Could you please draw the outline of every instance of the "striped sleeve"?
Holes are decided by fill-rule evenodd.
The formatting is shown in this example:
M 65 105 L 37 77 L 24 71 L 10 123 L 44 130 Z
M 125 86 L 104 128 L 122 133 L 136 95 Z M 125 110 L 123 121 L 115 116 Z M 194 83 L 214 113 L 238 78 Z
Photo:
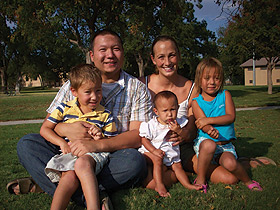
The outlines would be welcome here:
M 47 120 L 55 124 L 62 122 L 64 118 L 64 111 L 66 106 L 66 102 L 64 102 L 60 104 L 51 114 L 48 118 Z

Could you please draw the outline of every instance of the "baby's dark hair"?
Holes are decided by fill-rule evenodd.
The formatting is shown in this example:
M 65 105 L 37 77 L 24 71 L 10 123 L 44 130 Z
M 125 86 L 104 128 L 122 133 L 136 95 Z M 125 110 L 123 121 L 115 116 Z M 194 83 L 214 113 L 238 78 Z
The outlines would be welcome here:
M 178 100 L 176 95 L 173 92 L 169 91 L 162 91 L 158 93 L 157 93 L 154 98 L 153 103 L 154 103 L 154 107 L 157 108 L 158 102 L 159 100 L 163 98 L 167 99 L 174 98 L 176 102 L 176 104 L 178 104 Z
M 69 77 L 71 85 L 71 87 L 75 89 L 76 90 L 78 90 L 84 82 L 89 81 L 95 83 L 99 82 L 102 83 L 101 73 L 99 69 L 90 64 L 80 64 L 78 65 L 73 67 L 70 71 Z
M 211 68 L 215 68 L 215 69 L 219 76 L 219 79 L 221 82 L 220 90 L 222 90 L 224 85 L 224 74 L 222 64 L 219 60 L 213 57 L 206 57 L 208 58 L 204 58 L 198 65 L 196 69 L 195 80 L 195 86 L 197 90 L 198 94 L 202 92 L 201 85 L 202 77 L 205 69 L 209 70 Z

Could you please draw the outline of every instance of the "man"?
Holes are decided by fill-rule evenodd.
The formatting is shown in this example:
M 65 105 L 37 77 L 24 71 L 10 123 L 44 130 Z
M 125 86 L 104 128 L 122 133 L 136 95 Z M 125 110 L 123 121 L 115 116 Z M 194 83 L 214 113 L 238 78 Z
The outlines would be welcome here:
M 91 136 L 87 133 L 89 126 L 86 122 L 78 122 L 70 124 L 59 123 L 55 129 L 59 136 L 66 137 L 73 142 L 70 146 L 71 152 L 75 155 L 80 156 L 88 152 L 112 152 L 109 157 L 109 161 L 97 177 L 100 189 L 110 192 L 123 188 L 126 188 L 141 184 L 147 173 L 145 161 L 141 154 L 136 150 L 127 148 L 136 148 L 141 146 L 138 131 L 141 121 L 146 121 L 150 119 L 152 115 L 152 107 L 151 98 L 149 92 L 144 84 L 121 69 L 124 59 L 124 51 L 121 39 L 116 33 L 108 30 L 98 31 L 94 37 L 92 43 L 91 60 L 101 72 L 103 84 L 102 85 L 103 97 L 101 104 L 112 112 L 117 128 L 119 135 L 104 141 L 91 141 Z M 27 170 L 38 185 L 48 194 L 53 195 L 57 185 L 52 183 L 44 173 L 44 169 L 50 158 L 56 154 L 60 153 L 59 148 L 47 141 L 38 134 L 28 134 L 19 141 L 17 147 L 18 156 L 21 163 Z M 50 113 L 63 101 L 68 101 L 73 99 L 70 89 L 70 82 L 68 81 L 62 87 L 46 112 Z M 77 193 L 71 198 L 80 203 L 82 196 Z

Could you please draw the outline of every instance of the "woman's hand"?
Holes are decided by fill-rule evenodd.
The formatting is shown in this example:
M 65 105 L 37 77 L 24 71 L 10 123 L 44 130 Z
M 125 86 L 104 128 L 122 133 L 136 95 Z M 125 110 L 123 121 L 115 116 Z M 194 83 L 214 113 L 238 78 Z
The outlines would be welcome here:
M 162 159 L 164 157 L 165 153 L 165 152 L 159 149 L 155 149 L 152 153 L 156 156 Z
M 174 132 L 170 130 L 167 134 L 166 139 L 166 141 L 173 142 L 175 142 L 171 145 L 176 146 L 180 144 L 180 143 L 184 141 L 184 139 L 175 132 Z

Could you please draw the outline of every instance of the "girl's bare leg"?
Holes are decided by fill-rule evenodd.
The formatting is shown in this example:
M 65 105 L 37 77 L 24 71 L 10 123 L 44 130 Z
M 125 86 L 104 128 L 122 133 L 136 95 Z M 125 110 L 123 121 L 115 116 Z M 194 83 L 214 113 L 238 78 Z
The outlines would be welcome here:
M 236 159 L 232 153 L 228 152 L 224 152 L 221 156 L 219 160 L 220 165 L 224 167 L 226 169 L 233 174 L 247 186 L 253 183 L 252 182 L 252 181 L 248 175 L 246 171 L 243 167 Z
M 206 178 L 207 172 L 211 163 L 211 161 L 214 155 L 216 148 L 216 143 L 213 141 L 209 139 L 207 139 L 200 143 L 199 150 L 198 162 L 197 169 L 197 175 L 198 173 L 196 184 L 205 184 L 206 182 Z
M 96 163 L 94 159 L 90 156 L 89 155 L 85 155 L 83 156 L 78 158 L 75 164 L 75 171 L 81 183 L 82 189 L 85 196 L 86 201 L 88 210 L 96 210 L 100 209 L 98 184 L 95 173 L 95 169 Z
M 68 171 L 62 173 L 62 177 L 61 178 L 54 194 L 51 206 L 51 210 L 55 210 L 66 209 L 73 193 L 76 191 L 79 185 L 79 181 L 74 171 Z

